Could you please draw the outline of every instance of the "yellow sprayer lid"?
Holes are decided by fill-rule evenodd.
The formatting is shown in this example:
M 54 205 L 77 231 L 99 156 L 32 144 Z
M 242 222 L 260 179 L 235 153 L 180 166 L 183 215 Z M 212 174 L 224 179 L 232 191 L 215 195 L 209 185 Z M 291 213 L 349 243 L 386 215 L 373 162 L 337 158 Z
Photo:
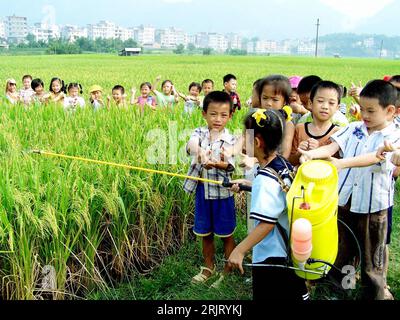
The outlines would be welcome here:
M 304 180 L 308 182 L 322 182 L 333 177 L 334 175 L 334 168 L 332 164 L 328 162 L 319 160 L 314 160 L 316 161 L 310 161 L 302 165 L 299 170 Z

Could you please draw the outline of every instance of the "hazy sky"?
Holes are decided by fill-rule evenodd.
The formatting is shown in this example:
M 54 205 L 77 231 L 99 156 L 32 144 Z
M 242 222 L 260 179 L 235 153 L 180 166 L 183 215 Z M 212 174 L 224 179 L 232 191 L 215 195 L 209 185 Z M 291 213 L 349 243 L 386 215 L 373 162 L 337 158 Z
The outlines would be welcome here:
M 213 32 L 232 32 L 241 33 L 246 36 L 253 36 L 257 35 L 263 38 L 276 39 L 314 37 L 316 18 L 321 18 L 321 34 L 340 32 L 371 33 L 375 34 L 398 35 L 398 16 L 400 12 L 400 1 L 390 0 L 242 0 L 235 1 L 223 0 L 111 0 L 84 1 L 62 0 L 55 1 L 47 0 L 18 0 L 14 1 L 0 1 L 0 17 L 14 14 L 27 16 L 30 23 L 39 22 L 46 18 L 58 24 L 73 24 L 84 25 L 102 20 L 109 20 L 127 27 L 142 24 L 149 24 L 159 27 L 175 26 L 191 32 L 204 31 Z

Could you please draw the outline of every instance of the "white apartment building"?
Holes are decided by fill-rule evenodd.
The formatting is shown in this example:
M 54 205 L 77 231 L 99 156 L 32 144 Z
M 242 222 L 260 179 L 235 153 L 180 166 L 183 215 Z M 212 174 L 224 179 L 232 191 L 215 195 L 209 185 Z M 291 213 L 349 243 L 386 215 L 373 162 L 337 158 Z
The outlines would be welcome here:
M 197 48 L 207 48 L 209 45 L 209 37 L 207 33 L 203 32 L 202 33 L 198 33 L 195 35 L 196 41 L 195 39 L 195 44 Z
M 153 46 L 155 43 L 156 34 L 156 30 L 154 27 L 150 26 L 140 26 L 133 29 L 134 31 L 134 35 L 133 37 L 135 41 L 144 46 Z
M 79 38 L 88 38 L 88 29 L 86 28 L 81 28 L 77 26 L 71 25 L 66 25 L 62 27 L 61 32 L 61 36 L 62 38 L 67 40 L 70 42 L 74 42 Z
M 120 27 L 116 27 L 115 32 L 115 38 L 119 39 L 123 41 L 127 41 L 127 40 L 135 38 L 134 37 L 134 30 L 132 29 Z
M 10 16 L 6 17 L 5 24 L 5 30 L 6 38 L 7 38 L 9 42 L 18 43 L 20 43 L 26 40 L 26 36 L 28 35 L 28 29 L 27 18 L 25 17 L 20 17 L 13 15 L 14 16 Z
M 268 40 L 260 40 L 258 41 L 252 41 L 247 44 L 247 49 L 248 53 L 253 54 L 267 54 L 276 53 L 279 51 L 279 47 L 277 42 L 276 41 Z
M 240 50 L 243 48 L 242 44 L 243 40 L 241 36 L 237 34 L 231 33 L 229 34 L 227 34 L 228 45 L 229 49 L 234 49 Z
M 1 21 L 0 19 L 0 38 L 1 38 L 5 39 L 6 37 L 5 25 L 4 21 Z
M 42 41 L 47 42 L 51 39 L 57 39 L 61 37 L 61 35 L 60 28 L 56 25 L 49 25 L 41 23 L 37 23 L 31 28 L 30 29 L 30 33 L 35 37 L 35 41 L 37 42 Z
M 175 48 L 179 45 L 187 45 L 187 36 L 183 30 L 171 27 L 166 29 L 156 30 L 156 42 L 160 44 L 162 48 L 167 48 L 171 49 Z
M 208 45 L 207 47 L 211 48 L 218 52 L 225 52 L 228 48 L 228 41 L 226 37 L 224 35 L 216 33 L 209 33 L 208 36 Z
M 116 30 L 117 28 L 115 24 L 111 22 L 107 21 L 100 21 L 100 22 L 94 25 L 89 24 L 87 28 L 88 28 L 88 38 L 91 40 L 96 40 L 97 38 L 106 39 L 115 39 L 116 37 Z

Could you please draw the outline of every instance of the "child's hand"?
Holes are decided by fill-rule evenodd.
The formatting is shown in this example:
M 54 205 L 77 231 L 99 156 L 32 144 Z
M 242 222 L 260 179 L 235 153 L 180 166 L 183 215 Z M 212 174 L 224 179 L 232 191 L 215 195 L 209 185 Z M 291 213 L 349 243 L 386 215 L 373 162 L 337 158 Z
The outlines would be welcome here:
M 161 75 L 160 75 L 156 77 L 156 81 L 161 81 L 162 77 Z
M 198 163 L 204 165 L 211 161 L 211 150 L 207 151 L 201 148 L 200 149 L 197 155 L 198 161 Z
M 300 149 L 304 151 L 309 151 L 309 142 L 307 141 L 302 141 L 299 146 L 299 150 Z
M 384 146 L 378 149 L 376 156 L 378 158 L 382 160 L 385 160 L 386 158 L 386 153 L 391 152 L 397 151 L 396 150 L 396 149 L 390 142 L 386 141 L 384 142 Z
M 258 159 L 253 157 L 250 157 L 242 153 L 241 156 L 242 158 L 239 164 L 239 166 L 245 170 L 250 170 L 258 163 Z
M 337 158 L 332 157 L 327 160 L 332 163 L 337 169 L 339 171 L 343 169 L 342 162 L 342 160 L 341 159 L 337 159 Z
M 319 148 L 319 146 L 320 146 L 318 141 L 314 139 L 309 139 L 308 142 L 308 150 L 313 150 Z
M 352 85 L 349 91 L 349 96 L 355 98 L 359 98 L 362 90 L 363 90 L 363 86 L 361 82 L 361 80 L 358 87 L 352 82 Z
M 298 151 L 301 154 L 300 161 L 301 164 L 306 163 L 306 162 L 314 160 L 314 159 L 311 152 L 310 151 L 306 151 L 299 148 Z
M 352 104 L 350 108 L 350 114 L 353 116 L 355 116 L 359 114 L 360 112 L 360 106 L 356 104 Z
M 398 150 L 399 151 L 395 151 L 393 154 L 391 161 L 393 164 L 394 165 L 398 167 L 400 166 L 400 151 Z
M 252 183 L 250 181 L 243 179 L 237 179 L 239 180 L 234 180 L 230 182 L 234 184 L 233 185 L 232 188 L 229 190 L 235 193 L 239 193 L 241 192 L 240 188 L 240 184 L 241 185 L 252 187 Z
M 134 96 L 136 94 L 137 90 L 135 87 L 132 87 L 131 90 L 131 94 Z
M 244 274 L 243 263 L 244 258 L 244 254 L 243 254 L 236 248 L 232 253 L 229 258 L 228 261 L 229 265 L 233 267 L 234 270 L 236 268 L 239 269 L 242 275 Z
M 110 102 L 111 102 L 111 96 L 109 94 L 107 97 L 107 101 Z
M 208 161 L 204 164 L 203 163 L 203 167 L 207 170 L 210 170 L 214 168 L 215 168 L 216 164 L 217 163 L 211 160 L 210 160 Z

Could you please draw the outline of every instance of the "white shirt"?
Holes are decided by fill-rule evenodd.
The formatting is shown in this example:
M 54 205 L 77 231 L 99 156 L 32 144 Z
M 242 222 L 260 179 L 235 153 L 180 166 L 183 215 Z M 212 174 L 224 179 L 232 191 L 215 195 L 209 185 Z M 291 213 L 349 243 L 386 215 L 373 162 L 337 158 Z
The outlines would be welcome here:
M 81 108 L 85 107 L 85 100 L 81 97 L 65 97 L 64 100 L 64 109 L 67 110 L 75 110 L 79 107 Z
M 35 94 L 34 90 L 30 88 L 28 89 L 22 89 L 19 91 L 19 95 L 21 99 L 25 104 L 29 104 L 33 98 L 33 97 Z
M 362 168 L 355 168 L 342 170 L 339 175 L 339 205 L 344 206 L 348 203 L 351 196 L 351 212 L 363 214 L 375 213 L 389 208 L 393 206 L 394 198 L 394 186 L 392 178 L 393 171 L 395 167 L 390 161 L 391 156 L 387 155 L 386 160 L 373 166 Z M 365 125 L 363 122 L 354 122 L 331 137 L 332 141 L 336 142 L 340 147 L 343 158 L 349 158 L 371 153 L 375 152 L 383 145 L 385 140 L 392 142 L 394 144 L 400 140 L 400 131 L 394 123 L 382 130 L 369 134 Z

